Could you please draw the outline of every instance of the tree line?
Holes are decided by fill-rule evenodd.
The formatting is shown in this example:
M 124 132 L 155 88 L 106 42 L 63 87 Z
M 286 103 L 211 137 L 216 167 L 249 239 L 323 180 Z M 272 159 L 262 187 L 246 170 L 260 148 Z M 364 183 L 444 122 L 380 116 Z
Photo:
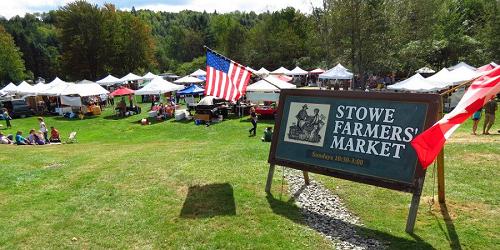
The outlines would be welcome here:
M 119 11 L 111 3 L 100 6 L 79 0 L 47 13 L 27 14 L 23 17 L 16 16 L 8 20 L 0 17 L 0 81 L 4 83 L 40 77 L 50 80 L 57 76 L 70 80 L 84 79 L 97 80 L 110 73 L 119 77 L 131 72 L 141 74 L 150 71 L 156 73 L 169 72 L 184 75 L 198 68 L 205 68 L 204 44 L 243 64 L 256 68 L 265 67 L 270 70 L 283 66 L 290 68 L 297 66 L 308 69 L 319 67 L 326 68 L 342 63 L 360 76 L 393 72 L 406 76 L 424 65 L 438 69 L 463 61 L 479 66 L 499 59 L 500 35 L 499 2 L 495 0 L 324 0 L 323 5 L 306 12 L 289 7 L 275 12 L 235 12 L 224 14 L 191 11 L 187 10 L 177 13 L 143 10 Z

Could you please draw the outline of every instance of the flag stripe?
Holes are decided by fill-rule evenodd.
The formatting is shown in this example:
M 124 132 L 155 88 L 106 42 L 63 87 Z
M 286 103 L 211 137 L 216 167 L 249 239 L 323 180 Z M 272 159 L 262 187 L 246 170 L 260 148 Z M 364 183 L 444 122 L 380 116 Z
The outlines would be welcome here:
M 245 67 L 216 54 L 211 51 L 207 51 L 207 76 L 205 94 L 210 95 L 230 101 L 237 101 L 246 91 L 246 87 L 250 79 L 250 73 Z

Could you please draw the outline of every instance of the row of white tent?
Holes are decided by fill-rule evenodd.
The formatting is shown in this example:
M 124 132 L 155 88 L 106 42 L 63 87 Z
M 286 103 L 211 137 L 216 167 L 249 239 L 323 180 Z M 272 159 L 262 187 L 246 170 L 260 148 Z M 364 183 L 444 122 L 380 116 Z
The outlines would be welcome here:
M 45 84 L 41 82 L 34 85 L 30 85 L 25 81 L 22 82 L 17 86 L 12 83 L 9 84 L 1 90 L 1 91 L 11 95 L 30 96 L 38 95 L 51 96 L 57 96 L 78 95 L 82 97 L 89 96 L 93 96 L 105 94 L 108 94 L 109 92 L 97 83 L 86 80 L 80 81 L 76 83 L 66 82 L 57 77 L 49 83 Z
M 122 84 L 131 81 L 137 81 L 141 80 L 150 81 L 159 76 L 149 72 L 142 77 L 132 73 L 130 73 L 123 77 L 119 78 L 109 75 L 100 80 L 96 81 L 99 85 L 105 86 L 109 86 L 118 84 Z M 191 74 L 174 81 L 174 83 L 184 84 L 193 83 L 199 83 L 204 82 L 200 77 L 206 76 L 206 72 L 200 69 L 199 69 Z
M 415 92 L 433 92 L 449 88 L 451 86 L 455 86 L 473 79 L 477 77 L 481 74 L 477 69 L 463 62 L 451 67 L 442 69 L 438 72 L 426 78 L 424 78 L 419 72 L 409 78 L 389 86 L 386 88 L 393 90 Z M 498 67 L 496 63 L 491 63 L 494 67 Z M 424 74 L 423 69 L 418 70 Z M 427 69 L 424 69 L 428 72 L 431 72 Z

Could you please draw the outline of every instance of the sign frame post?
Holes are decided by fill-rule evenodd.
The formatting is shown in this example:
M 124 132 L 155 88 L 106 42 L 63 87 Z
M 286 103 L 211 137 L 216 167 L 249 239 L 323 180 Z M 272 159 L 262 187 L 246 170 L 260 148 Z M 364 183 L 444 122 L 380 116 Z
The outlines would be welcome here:
M 411 193 L 412 199 L 406 225 L 406 232 L 412 233 L 415 225 L 419 205 L 426 172 L 421 166 L 416 155 L 407 140 L 407 158 L 400 156 L 397 161 L 388 162 L 384 157 L 362 154 L 357 151 L 346 152 L 333 147 L 334 134 L 339 136 L 332 126 L 342 117 L 336 117 L 337 108 L 343 105 L 352 105 L 360 107 L 378 107 L 386 109 L 400 110 L 398 114 L 403 118 L 394 125 L 404 129 L 406 125 L 418 127 L 420 133 L 431 126 L 439 119 L 438 115 L 442 109 L 441 97 L 436 94 L 381 93 L 350 91 L 331 91 L 286 89 L 281 91 L 278 110 L 268 162 L 270 166 L 265 191 L 270 192 L 275 165 L 290 167 L 302 171 L 307 186 L 309 182 L 308 172 L 325 175 L 394 190 Z M 308 104 L 316 113 L 318 109 L 321 114 L 327 114 L 323 131 L 329 130 L 329 133 L 323 132 L 324 141 L 319 142 L 320 148 L 307 142 L 296 142 L 290 131 L 296 131 L 300 121 L 300 113 L 294 116 L 301 105 L 307 106 L 303 103 Z M 407 175 L 401 175 L 399 169 L 406 171 Z M 365 161 L 359 165 L 357 160 Z M 365 121 L 369 123 L 373 121 Z

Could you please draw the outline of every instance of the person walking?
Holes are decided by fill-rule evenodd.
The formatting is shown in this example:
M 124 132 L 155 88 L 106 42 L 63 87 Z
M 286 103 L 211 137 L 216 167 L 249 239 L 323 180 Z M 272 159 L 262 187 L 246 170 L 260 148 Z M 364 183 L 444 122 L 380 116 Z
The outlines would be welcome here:
M 254 107 L 251 107 L 250 110 L 250 114 L 251 122 L 253 127 L 249 130 L 250 136 L 254 136 L 256 135 L 257 123 L 257 115 Z
M 489 131 L 493 124 L 494 124 L 495 118 L 495 113 L 497 109 L 497 104 L 493 96 L 492 99 L 486 103 L 484 107 L 485 109 L 485 117 L 483 127 L 483 134 L 488 135 L 489 135 Z
M 472 116 L 473 123 L 472 132 L 473 135 L 476 135 L 477 128 L 480 120 L 481 119 L 482 109 L 481 107 L 479 110 L 475 112 Z
M 12 128 L 10 120 L 12 119 L 9 114 L 7 109 L 5 107 L 3 110 L 3 116 L 6 122 L 6 127 L 8 128 Z
M 48 131 L 48 130 L 43 118 L 42 117 L 38 117 L 39 124 L 40 130 L 38 130 L 42 133 L 43 133 L 44 138 L 45 142 L 49 142 Z

